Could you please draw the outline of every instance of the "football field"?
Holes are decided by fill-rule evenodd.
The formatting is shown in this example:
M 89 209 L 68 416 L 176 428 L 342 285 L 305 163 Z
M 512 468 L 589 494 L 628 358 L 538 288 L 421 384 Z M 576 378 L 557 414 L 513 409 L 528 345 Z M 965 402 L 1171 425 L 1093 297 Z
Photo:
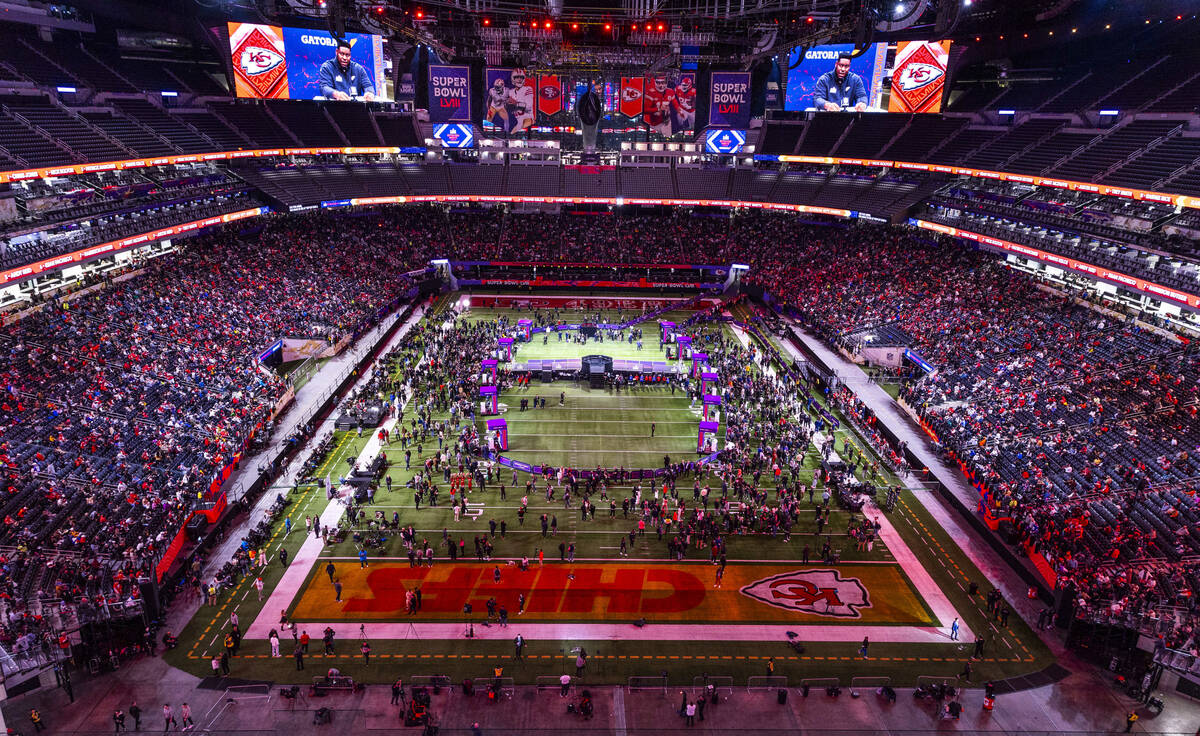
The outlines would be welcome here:
M 864 516 L 830 504 L 829 523 L 818 523 L 821 495 L 803 498 L 790 534 L 755 531 L 726 536 L 726 566 L 719 581 L 710 547 L 681 535 L 681 549 L 668 549 L 674 530 L 638 529 L 639 512 L 622 507 L 637 489 L 645 500 L 662 493 L 661 481 L 626 480 L 590 497 L 596 512 L 584 515 L 576 498 L 566 505 L 560 491 L 550 500 L 540 479 L 519 515 L 528 475 L 501 468 L 495 480 L 469 493 L 467 514 L 456 516 L 444 498 L 439 506 L 418 505 L 406 483 L 435 446 L 407 461 L 399 440 L 383 446 L 376 437 L 343 433 L 320 473 L 335 472 L 350 458 L 386 454 L 393 490 L 381 485 L 363 523 L 332 545 L 303 533 L 305 516 L 318 513 L 326 524 L 340 519 L 344 509 L 313 488 L 301 489 L 290 509 L 294 530 L 272 539 L 271 554 L 288 549 L 290 566 L 271 564 L 262 571 L 268 595 L 260 603 L 244 581 L 213 607 L 204 607 L 182 635 L 178 664 L 203 672 L 232 610 L 240 614 L 246 639 L 244 663 L 250 673 L 286 680 L 288 668 L 266 654 L 266 636 L 286 618 L 318 642 L 327 628 L 353 643 L 328 656 L 357 677 L 386 681 L 390 675 L 356 666 L 357 639 L 370 639 L 375 656 L 411 671 L 477 676 L 491 659 L 509 660 L 514 635 L 530 642 L 525 662 L 508 664 L 514 677 L 529 682 L 580 646 L 604 660 L 605 680 L 619 682 L 645 671 L 720 672 L 743 678 L 760 673 L 767 659 L 777 659 L 782 672 L 797 677 L 823 672 L 905 678 L 958 671 L 980 634 L 988 646 L 975 668 L 995 678 L 1042 668 L 1049 652 L 1015 615 L 1005 629 L 988 619 L 982 597 L 965 594 L 971 581 L 987 591 L 985 578 L 907 489 L 891 514 L 868 507 L 865 514 L 881 524 L 880 536 L 866 547 L 846 534 Z M 509 459 L 579 468 L 657 468 L 664 463 L 695 459 L 698 410 L 668 388 L 595 389 L 567 380 L 544 384 L 534 379 L 529 387 L 508 389 L 499 398 L 509 427 Z M 522 342 L 515 360 L 592 355 L 661 361 L 656 324 L 644 324 L 643 349 L 627 342 Z M 412 528 L 417 549 L 434 548 L 433 565 L 424 564 L 392 530 L 371 531 L 376 517 Z M 518 314 L 489 309 L 472 311 L 460 319 L 493 319 L 502 312 L 515 322 Z M 745 343 L 749 338 L 726 324 L 705 331 Z M 691 476 L 678 480 L 679 497 L 695 507 Z M 546 408 L 520 410 L 520 399 L 546 396 Z M 819 465 L 813 449 L 804 457 L 803 483 Z M 704 471 L 696 480 L 720 492 L 720 479 Z M 871 659 L 865 661 L 856 651 L 863 636 L 871 639 Z M 804 653 L 786 646 L 789 631 L 805 641 Z M 963 639 L 951 641 L 948 627 L 957 617 Z M 862 446 L 861 440 L 843 428 L 836 438 Z M 447 558 L 450 544 L 460 551 L 455 562 Z M 735 501 L 731 513 L 747 513 Z M 767 504 L 776 503 L 771 483 Z

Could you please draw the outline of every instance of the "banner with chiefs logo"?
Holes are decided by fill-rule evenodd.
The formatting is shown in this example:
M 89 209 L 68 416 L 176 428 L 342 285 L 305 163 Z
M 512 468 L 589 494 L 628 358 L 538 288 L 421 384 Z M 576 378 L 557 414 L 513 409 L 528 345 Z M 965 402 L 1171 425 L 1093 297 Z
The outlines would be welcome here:
M 544 75 L 538 77 L 537 82 L 538 95 L 537 100 L 537 113 L 542 116 L 552 116 L 556 115 L 564 110 L 563 91 L 563 79 L 556 75 Z
M 639 77 L 632 78 L 626 77 L 621 80 L 619 107 L 619 112 L 626 117 L 632 119 L 636 118 L 642 114 L 643 99 L 643 79 Z
M 668 138 L 677 133 L 690 132 L 695 129 L 696 96 L 695 75 L 691 73 L 681 74 L 673 83 L 667 76 L 647 76 L 643 82 L 642 107 L 643 121 L 652 130 Z
M 952 41 L 940 41 L 912 41 L 898 42 L 891 80 L 891 87 L 888 105 L 888 112 L 915 113 L 940 113 L 947 72 L 949 51 Z

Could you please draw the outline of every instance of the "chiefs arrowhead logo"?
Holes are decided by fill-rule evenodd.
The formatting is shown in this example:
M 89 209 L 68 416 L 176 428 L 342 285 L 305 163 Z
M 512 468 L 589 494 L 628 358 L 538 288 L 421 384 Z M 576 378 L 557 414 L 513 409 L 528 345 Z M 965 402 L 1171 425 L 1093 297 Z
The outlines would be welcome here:
M 622 87 L 622 102 L 633 102 L 639 100 L 642 96 L 642 91 L 636 87 L 630 86 Z
M 906 93 L 938 82 L 945 73 L 943 69 L 932 64 L 922 63 L 911 63 L 906 66 L 894 81 Z
M 239 77 L 261 98 L 271 97 L 276 88 L 286 79 L 287 71 L 286 59 L 282 51 L 273 40 L 257 28 L 253 28 L 242 40 L 234 50 L 236 62 L 235 70 Z
M 891 112 L 936 112 L 940 105 L 945 82 L 949 42 L 901 42 L 898 47 L 896 63 L 892 76 L 891 94 L 888 107 Z
M 267 73 L 284 63 L 284 57 L 272 49 L 255 46 L 243 46 L 239 59 L 239 64 L 242 71 L 248 75 L 253 76 Z
M 837 570 L 798 570 L 762 579 L 743 587 L 740 593 L 772 606 L 786 610 L 822 616 L 841 618 L 861 618 L 859 609 L 871 607 L 868 591 L 857 578 L 841 578 Z

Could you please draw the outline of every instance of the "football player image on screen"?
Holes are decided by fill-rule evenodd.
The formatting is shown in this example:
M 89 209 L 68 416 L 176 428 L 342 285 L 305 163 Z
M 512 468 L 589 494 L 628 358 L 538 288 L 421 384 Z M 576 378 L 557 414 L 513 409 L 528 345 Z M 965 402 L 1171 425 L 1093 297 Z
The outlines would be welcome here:
M 321 94 L 327 100 L 361 100 L 369 102 L 375 100 L 375 87 L 367 70 L 360 64 L 352 60 L 350 42 L 340 38 L 337 42 L 335 58 L 324 62 L 319 71 Z
M 672 113 L 674 120 L 673 129 L 680 131 L 692 130 L 695 126 L 696 100 L 696 92 L 691 76 L 682 76 L 675 87 L 672 102 Z
M 535 113 L 535 100 L 536 96 L 533 83 L 527 79 L 525 71 L 521 69 L 517 69 L 512 72 L 511 81 L 512 87 L 509 94 L 512 123 L 511 130 L 515 132 L 528 130 L 533 126 Z
M 488 91 L 488 102 L 486 115 L 484 120 L 494 124 L 506 132 L 509 128 L 509 116 L 507 108 L 509 101 L 509 96 L 507 86 L 502 78 L 497 77 Z
M 851 71 L 851 56 L 847 52 L 839 55 L 834 69 L 824 74 L 818 79 L 813 93 L 815 109 L 834 112 L 841 111 L 865 111 L 868 106 L 868 93 L 862 77 Z
M 672 135 L 671 109 L 675 95 L 674 90 L 670 90 L 666 77 L 656 77 L 650 87 L 644 94 L 644 118 L 648 127 L 664 136 L 668 137 Z

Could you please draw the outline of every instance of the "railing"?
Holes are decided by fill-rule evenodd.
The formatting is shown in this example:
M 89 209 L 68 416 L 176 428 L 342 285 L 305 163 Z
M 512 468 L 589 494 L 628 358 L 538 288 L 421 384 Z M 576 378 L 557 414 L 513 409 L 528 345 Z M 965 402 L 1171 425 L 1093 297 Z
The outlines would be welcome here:
M 629 692 L 633 692 L 655 690 L 661 690 L 664 695 L 667 693 L 668 678 L 665 674 L 657 676 L 632 676 L 628 678 L 627 685 Z
M 732 676 L 716 675 L 701 675 L 693 678 L 692 692 L 694 694 L 705 691 L 709 686 L 713 687 L 715 691 L 719 692 L 723 691 L 732 696 L 734 688 L 734 680 Z
M 789 687 L 788 678 L 783 675 L 761 675 L 747 677 L 747 693 L 757 690 L 764 690 L 785 689 Z
M 0 678 L 6 680 L 24 673 L 42 670 L 68 658 L 69 652 L 53 647 L 42 648 L 11 652 L 0 645 Z

